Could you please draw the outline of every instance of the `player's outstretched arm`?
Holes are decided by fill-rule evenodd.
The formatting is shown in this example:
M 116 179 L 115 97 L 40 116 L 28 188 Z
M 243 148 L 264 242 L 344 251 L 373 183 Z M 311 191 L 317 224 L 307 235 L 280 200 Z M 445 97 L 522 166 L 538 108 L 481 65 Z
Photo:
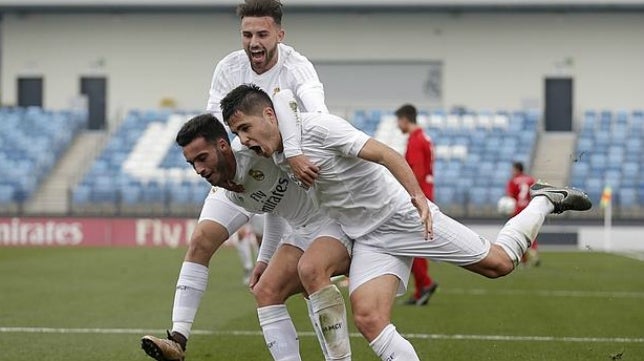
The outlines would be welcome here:
M 418 183 L 413 172 L 403 157 L 393 149 L 382 143 L 372 138 L 370 138 L 365 144 L 358 155 L 360 158 L 383 165 L 389 170 L 410 195 L 412 204 L 416 207 L 425 226 L 425 238 L 433 238 L 432 227 L 432 221 L 426 197 L 423 192 Z
M 278 119 L 278 125 L 282 138 L 284 153 L 294 176 L 307 187 L 311 187 L 318 176 L 319 168 L 314 164 L 302 153 L 301 146 L 301 119 L 297 103 L 291 90 L 287 89 L 283 89 L 273 95 L 274 108 Z

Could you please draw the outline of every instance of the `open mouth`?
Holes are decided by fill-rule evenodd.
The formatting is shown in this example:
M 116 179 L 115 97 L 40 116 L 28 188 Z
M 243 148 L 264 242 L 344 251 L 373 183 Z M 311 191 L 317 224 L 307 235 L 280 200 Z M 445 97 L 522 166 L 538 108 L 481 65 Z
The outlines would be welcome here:
M 265 51 L 261 50 L 251 50 L 251 56 L 254 61 L 261 61 L 263 60 L 265 55 Z
M 262 155 L 262 150 L 260 146 L 257 145 L 249 147 L 249 149 L 250 149 L 256 153 L 256 154 L 261 155 Z

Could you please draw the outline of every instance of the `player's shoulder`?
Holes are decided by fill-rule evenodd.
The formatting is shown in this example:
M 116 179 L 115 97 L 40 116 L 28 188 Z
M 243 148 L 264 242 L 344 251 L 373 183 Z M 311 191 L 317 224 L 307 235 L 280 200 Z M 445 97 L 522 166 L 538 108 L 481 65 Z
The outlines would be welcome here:
M 244 50 L 237 50 L 228 54 L 221 59 L 218 64 L 220 67 L 228 69 L 238 68 L 246 66 L 250 66 L 248 58 Z
M 359 130 L 346 120 L 334 114 L 318 112 L 305 112 L 301 114 L 303 134 L 305 137 L 324 139 L 329 136 L 338 137 L 343 137 L 350 136 Z
M 284 66 L 289 67 L 308 66 L 312 66 L 312 63 L 303 55 L 290 46 L 282 43 L 278 45 L 280 48 L 280 53 L 284 58 Z

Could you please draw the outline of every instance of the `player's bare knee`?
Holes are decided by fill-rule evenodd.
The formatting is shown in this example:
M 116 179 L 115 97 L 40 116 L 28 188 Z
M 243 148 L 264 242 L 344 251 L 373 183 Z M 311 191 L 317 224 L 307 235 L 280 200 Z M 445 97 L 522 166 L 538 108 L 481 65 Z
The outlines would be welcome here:
M 466 266 L 464 267 L 467 269 L 491 279 L 502 277 L 512 272 L 515 266 L 513 261 L 503 252 L 495 252 L 492 250 L 485 259 L 475 264 Z
M 209 262 L 216 249 L 210 241 L 206 237 L 200 236 L 192 236 L 186 255 L 185 260 L 202 264 L 207 265 Z
M 268 282 L 260 282 L 251 290 L 256 300 L 256 303 L 260 306 L 264 306 L 284 303 L 286 298 L 282 293 L 278 287 L 276 287 Z
M 355 325 L 362 335 L 370 341 L 376 338 L 380 332 L 389 322 L 389 320 L 386 320 L 380 315 L 376 312 L 367 308 L 357 309 L 353 308 L 353 317 Z
M 298 263 L 298 273 L 303 285 L 308 289 L 308 286 L 316 284 L 320 282 L 320 279 L 324 278 L 324 271 L 322 267 L 311 261 L 307 257 L 303 256 Z

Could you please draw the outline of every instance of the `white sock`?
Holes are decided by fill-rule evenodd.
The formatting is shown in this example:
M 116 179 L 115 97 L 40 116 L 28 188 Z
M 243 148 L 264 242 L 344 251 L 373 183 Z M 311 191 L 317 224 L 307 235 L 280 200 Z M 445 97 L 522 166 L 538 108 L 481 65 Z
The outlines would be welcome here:
M 544 196 L 538 196 L 531 200 L 531 201 L 525 209 L 506 223 L 498 235 L 495 243 L 502 247 L 517 266 L 523 255 L 530 246 L 531 242 L 535 239 L 545 219 L 546 215 L 551 213 L 554 209 L 554 205 Z
M 192 325 L 203 294 L 206 290 L 208 279 L 208 268 L 200 264 L 189 262 L 183 262 L 180 272 L 176 287 L 172 316 L 173 326 L 171 331 L 177 332 L 187 338 L 189 338 Z
M 321 289 L 310 295 L 310 299 L 313 316 L 321 331 L 324 344 L 327 351 L 328 360 L 351 360 L 351 351 L 347 321 L 346 309 L 342 295 L 337 287 L 332 284 Z
M 312 304 L 310 300 L 305 298 L 306 303 L 308 312 L 309 318 L 312 324 L 316 335 L 326 361 L 330 360 L 324 339 L 321 331 L 320 326 L 314 314 Z
M 253 266 L 253 254 L 251 240 L 246 237 L 244 238 L 240 238 L 235 242 L 235 246 L 238 252 L 243 268 L 248 271 L 252 270 Z
M 299 342 L 296 330 L 285 305 L 284 304 L 261 307 L 257 309 L 259 321 L 269 351 L 275 361 L 301 361 L 299 350 Z
M 378 356 L 384 361 L 394 361 L 398 360 L 403 361 L 415 361 L 419 359 L 411 343 L 400 335 L 396 330 L 395 326 L 389 323 L 383 330 L 370 344 L 371 347 Z

